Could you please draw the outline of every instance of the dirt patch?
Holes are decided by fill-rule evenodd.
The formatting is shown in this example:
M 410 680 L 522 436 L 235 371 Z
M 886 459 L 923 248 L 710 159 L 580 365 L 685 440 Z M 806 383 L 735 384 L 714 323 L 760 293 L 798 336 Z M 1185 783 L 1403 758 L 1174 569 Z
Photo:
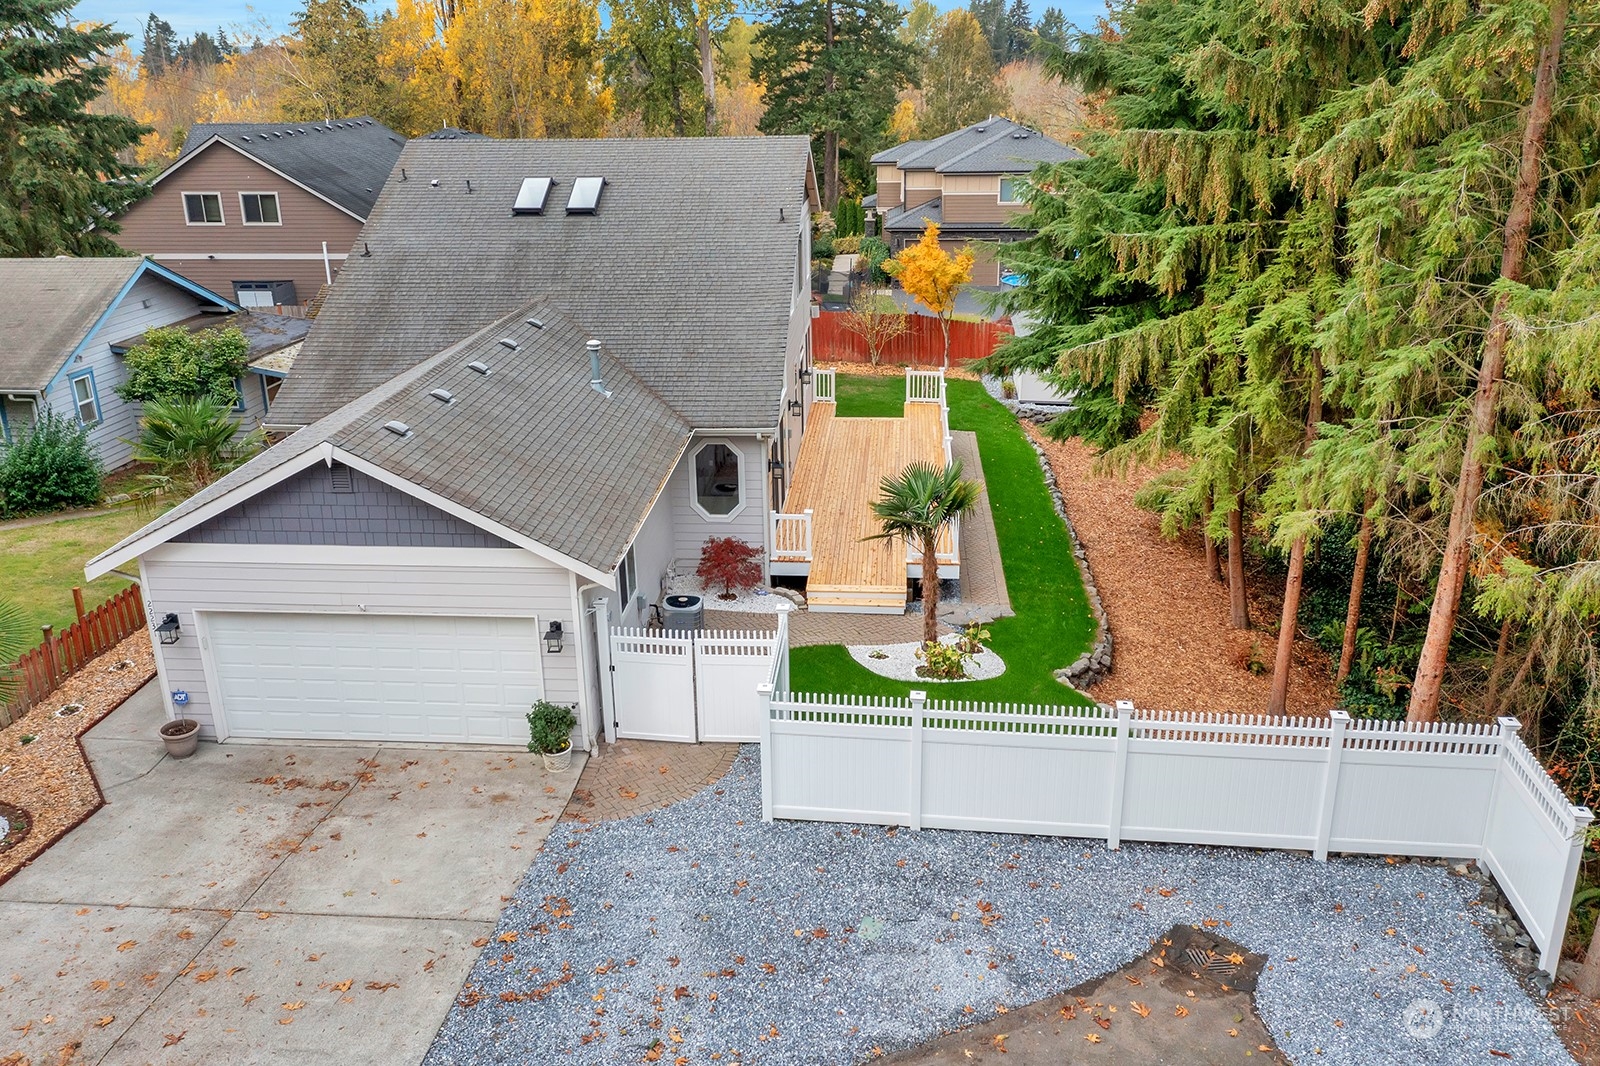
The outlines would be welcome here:
M 1142 709 L 1263 712 L 1269 695 L 1275 636 L 1264 629 L 1241 631 L 1230 629 L 1227 586 L 1205 577 L 1203 549 L 1196 535 L 1172 540 L 1162 536 L 1158 517 L 1135 506 L 1134 494 L 1151 477 L 1176 463 L 1135 469 L 1127 479 L 1094 475 L 1092 449 L 1080 441 L 1054 442 L 1026 422 L 1023 426 L 1048 455 L 1101 595 L 1115 642 L 1112 674 L 1089 692 L 1098 701 L 1129 699 Z M 1296 645 L 1287 711 L 1293 714 L 1323 714 L 1339 704 L 1326 657 L 1314 644 L 1302 638 Z M 1275 626 L 1281 606 L 1281 589 L 1263 587 L 1265 578 L 1248 581 L 1252 620 Z M 1251 673 L 1252 658 L 1266 665 L 1266 672 Z
M 1545 998 L 1546 1012 L 1565 1046 L 1580 1066 L 1600 1066 L 1600 1002 L 1584 996 L 1567 980 L 1556 983 Z
M 0 852 L 0 884 L 99 808 L 105 802 L 78 739 L 153 677 L 155 669 L 148 633 L 143 628 L 79 670 L 20 719 L 0 732 L 0 800 L 30 813 L 33 822 L 25 838 Z M 75 705 L 82 708 L 64 715 L 57 710 Z
M 1149 952 L 1126 967 L 1057 996 L 1010 1011 L 989 1023 L 962 1030 L 884 1060 L 897 1066 L 963 1066 L 980 1063 L 1032 1066 L 1103 1062 L 1137 1066 L 1177 1063 L 1193 1066 L 1241 1062 L 1288 1063 L 1259 1019 L 1249 992 L 1190 965 L 1187 950 L 1217 951 L 1219 959 L 1239 959 L 1235 968 L 1251 985 L 1264 960 L 1240 947 L 1179 927 L 1153 943 Z

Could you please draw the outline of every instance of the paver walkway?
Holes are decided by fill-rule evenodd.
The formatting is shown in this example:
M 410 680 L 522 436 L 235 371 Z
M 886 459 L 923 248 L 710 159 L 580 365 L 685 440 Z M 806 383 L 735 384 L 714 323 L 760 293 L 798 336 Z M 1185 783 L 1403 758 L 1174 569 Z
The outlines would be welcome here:
M 587 762 L 561 819 L 567 821 L 603 821 L 630 817 L 641 812 L 663 808 L 691 796 L 724 776 L 738 753 L 737 744 L 687 744 L 625 739 L 611 745 L 602 741 L 599 756 Z

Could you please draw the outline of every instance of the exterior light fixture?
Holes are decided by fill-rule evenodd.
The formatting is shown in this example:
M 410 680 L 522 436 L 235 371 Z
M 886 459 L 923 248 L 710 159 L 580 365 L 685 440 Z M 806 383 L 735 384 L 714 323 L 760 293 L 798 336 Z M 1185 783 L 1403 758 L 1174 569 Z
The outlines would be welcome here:
M 783 474 L 784 468 L 783 460 L 776 458 L 770 458 L 768 464 L 769 472 L 779 475 Z
M 181 630 L 179 619 L 176 613 L 167 613 L 155 629 L 161 645 L 174 645 L 179 642 Z
M 797 375 L 798 379 L 801 384 L 807 384 L 811 381 L 813 372 L 811 368 L 806 366 L 802 366 L 797 369 Z
M 801 415 L 803 408 L 802 401 L 798 399 L 792 399 L 788 401 L 788 409 L 790 414 L 796 416 Z
M 544 635 L 545 648 L 548 653 L 554 654 L 562 651 L 564 644 L 564 635 L 562 623 L 558 621 L 552 621 L 547 631 Z

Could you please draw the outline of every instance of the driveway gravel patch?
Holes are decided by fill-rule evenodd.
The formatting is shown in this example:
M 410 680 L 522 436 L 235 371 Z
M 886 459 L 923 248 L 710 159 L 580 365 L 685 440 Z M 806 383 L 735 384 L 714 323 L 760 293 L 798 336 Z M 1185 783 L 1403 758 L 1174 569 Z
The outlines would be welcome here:
M 425 1061 L 436 1066 L 473 1062 L 841 1064 L 891 1053 L 1064 991 L 1130 963 L 1175 924 L 1199 925 L 1268 957 L 1255 999 L 1263 1022 L 1291 1062 L 1571 1063 L 1553 1030 L 1477 925 L 1477 884 L 1442 867 L 1362 858 L 1319 863 L 1302 854 L 1132 843 L 1115 852 L 1094 841 L 760 820 L 758 749 L 748 745 L 719 784 L 658 813 L 593 825 L 563 823 L 552 833 L 499 920 Z M 1139 1024 L 1129 1013 L 1116 1026 Z

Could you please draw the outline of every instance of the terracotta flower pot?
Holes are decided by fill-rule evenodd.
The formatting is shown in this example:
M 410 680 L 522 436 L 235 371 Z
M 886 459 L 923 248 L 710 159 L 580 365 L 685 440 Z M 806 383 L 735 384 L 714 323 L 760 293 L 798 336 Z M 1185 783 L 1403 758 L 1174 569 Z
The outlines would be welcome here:
M 193 754 L 197 748 L 199 723 L 190 719 L 177 719 L 164 723 L 159 729 L 159 733 L 166 747 L 168 755 L 174 758 L 186 758 Z

